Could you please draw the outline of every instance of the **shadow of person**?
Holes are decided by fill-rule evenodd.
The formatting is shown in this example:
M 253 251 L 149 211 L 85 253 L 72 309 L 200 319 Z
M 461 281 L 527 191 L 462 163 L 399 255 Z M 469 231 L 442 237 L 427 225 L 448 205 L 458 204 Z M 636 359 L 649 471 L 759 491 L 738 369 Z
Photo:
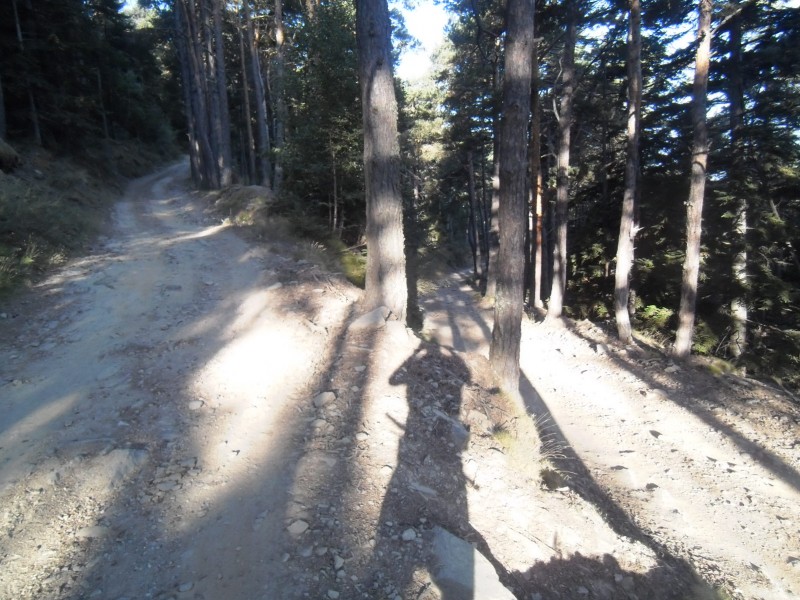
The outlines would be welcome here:
M 461 454 L 468 444 L 469 432 L 459 419 L 465 386 L 470 383 L 470 372 L 463 360 L 448 349 L 432 344 L 423 345 L 393 373 L 389 381 L 391 385 L 406 387 L 408 414 L 405 424 L 395 423 L 405 431 L 399 443 L 396 464 L 383 501 L 368 575 L 371 579 L 371 598 L 441 598 L 445 600 L 467 600 L 474 597 L 475 581 L 474 554 L 469 543 L 478 548 L 494 564 L 485 541 L 470 524 L 466 492 L 467 480 L 462 469 Z M 457 574 L 447 567 L 439 553 L 434 553 L 432 548 L 445 546 L 455 541 L 454 560 L 458 562 Z M 432 594 L 433 583 L 439 595 Z M 431 596 L 425 593 L 431 587 Z

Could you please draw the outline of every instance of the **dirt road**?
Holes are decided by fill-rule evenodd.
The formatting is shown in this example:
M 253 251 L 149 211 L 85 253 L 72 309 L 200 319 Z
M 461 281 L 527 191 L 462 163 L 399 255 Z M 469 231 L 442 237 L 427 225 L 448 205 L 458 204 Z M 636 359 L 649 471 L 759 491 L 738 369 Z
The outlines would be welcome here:
M 676 365 L 664 356 L 642 348 L 622 348 L 609 335 L 587 322 L 563 327 L 527 322 L 523 330 L 522 389 L 530 413 L 548 419 L 543 431 L 558 445 L 566 446 L 558 463 L 563 472 L 574 474 L 569 485 L 585 499 L 599 507 L 616 532 L 641 541 L 653 549 L 685 559 L 708 581 L 742 598 L 784 599 L 800 596 L 800 407 L 791 399 L 759 383 L 731 376 L 716 377 L 700 366 Z M 492 311 L 476 309 L 473 289 L 454 278 L 427 302 L 429 332 L 443 343 L 459 349 L 487 354 Z
M 313 248 L 278 236 L 253 245 L 209 214 L 188 188 L 188 166 L 182 163 L 133 183 L 116 208 L 113 225 L 87 257 L 73 261 L 0 309 L 0 599 L 321 599 L 460 600 L 465 593 L 448 591 L 436 542 L 467 558 L 460 589 L 485 585 L 506 597 L 621 599 L 793 598 L 800 592 L 800 414 L 792 400 L 760 384 L 677 365 L 650 350 L 617 348 L 602 331 L 585 322 L 568 329 L 527 323 L 524 328 L 522 388 L 529 413 L 536 417 L 557 470 L 541 479 L 530 419 L 516 413 L 494 387 L 484 359 L 492 312 L 476 309 L 476 297 L 458 275 L 438 279 L 439 288 L 423 298 L 427 335 L 453 350 L 423 342 L 399 324 L 380 324 L 378 331 L 346 329 L 361 293 L 313 261 Z M 715 596 L 693 577 L 696 570 L 723 595 Z
M 288 595 L 294 583 L 282 567 L 285 506 L 293 490 L 294 438 L 308 425 L 293 403 L 325 372 L 330 338 L 346 316 L 354 299 L 330 285 L 312 264 L 247 244 L 224 226 L 207 218 L 186 192 L 188 166 L 181 164 L 134 183 L 117 207 L 112 230 L 87 257 L 50 276 L 3 311 L 0 389 L 0 523 L 0 598 L 169 598 L 176 592 L 204 598 L 276 598 Z

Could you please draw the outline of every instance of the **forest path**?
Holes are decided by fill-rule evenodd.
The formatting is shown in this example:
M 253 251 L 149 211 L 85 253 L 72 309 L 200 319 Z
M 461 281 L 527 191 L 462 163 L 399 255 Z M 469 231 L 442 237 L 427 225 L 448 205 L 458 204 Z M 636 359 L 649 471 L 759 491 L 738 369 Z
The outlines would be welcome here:
M 543 421 L 541 434 L 561 457 L 554 461 L 568 477 L 568 486 L 599 508 L 616 532 L 637 539 L 659 552 L 665 550 L 689 562 L 708 581 L 738 590 L 743 598 L 786 599 L 800 595 L 800 406 L 760 384 L 732 376 L 716 377 L 700 366 L 673 364 L 667 357 L 641 348 L 624 348 L 590 322 L 565 325 L 526 321 L 523 326 L 521 388 L 528 411 Z M 456 274 L 424 301 L 426 331 L 441 344 L 488 355 L 493 311 L 479 308 L 475 291 Z
M 232 230 L 206 214 L 189 190 L 188 163 L 184 162 L 132 183 L 114 211 L 113 227 L 87 257 L 71 261 L 0 311 L 0 498 L 2 534 L 0 541 L 0 598 L 170 598 L 175 596 L 215 598 L 275 598 L 289 595 L 295 583 L 282 565 L 287 505 L 294 490 L 299 445 L 293 439 L 309 426 L 297 404 L 326 369 L 331 339 L 351 310 L 353 299 L 330 283 L 317 267 L 286 252 L 248 243 Z

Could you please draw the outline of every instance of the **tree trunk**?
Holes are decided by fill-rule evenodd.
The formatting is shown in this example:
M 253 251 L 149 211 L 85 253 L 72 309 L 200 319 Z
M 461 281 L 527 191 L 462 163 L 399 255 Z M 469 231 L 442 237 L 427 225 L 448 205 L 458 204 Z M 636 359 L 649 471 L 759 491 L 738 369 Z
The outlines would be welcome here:
M 519 390 L 519 363 L 524 286 L 524 249 L 525 217 L 527 205 L 527 135 L 530 113 L 532 66 L 531 58 L 534 39 L 534 0 L 509 0 L 505 49 L 505 68 L 503 88 L 503 116 L 500 139 L 500 202 L 499 215 L 500 243 L 497 265 L 497 281 L 493 329 L 490 350 L 490 361 L 497 376 L 499 385 L 509 393 L 516 395 Z
M 469 243 L 471 248 L 473 263 L 473 270 L 474 276 L 477 280 L 479 276 L 479 252 L 478 248 L 479 244 L 477 222 L 478 217 L 477 212 L 477 202 L 473 158 L 473 153 L 469 151 L 467 160 L 468 164 L 469 191 L 470 207 L 469 213 L 468 234 Z
M 744 84 L 742 74 L 742 44 L 741 15 L 736 15 L 731 19 L 729 27 L 731 51 L 730 70 L 728 77 L 728 95 L 730 110 L 731 167 L 729 178 L 736 203 L 736 209 L 733 235 L 735 252 L 732 265 L 733 277 L 739 293 L 731 300 L 731 308 L 733 332 L 728 347 L 730 354 L 738 359 L 746 350 L 748 312 L 745 295 L 748 288 L 747 259 L 747 245 L 746 241 L 748 204 L 743 182 L 745 166 L 742 131 L 744 108 Z
M 265 87 L 260 65 L 260 60 L 256 40 L 255 29 L 251 17 L 249 6 L 249 0 L 243 0 L 242 5 L 247 31 L 247 39 L 251 62 L 251 69 L 256 107 L 256 125 L 258 144 L 257 160 L 259 172 L 258 177 L 259 184 L 269 188 L 272 175 L 269 157 L 270 149 L 270 138 L 267 117 L 267 107 Z
M 542 286 L 542 219 L 543 215 L 542 204 L 541 144 L 541 109 L 539 93 L 539 71 L 538 48 L 534 42 L 531 58 L 532 63 L 531 108 L 532 117 L 530 147 L 530 158 L 531 209 L 533 221 L 531 229 L 531 252 L 533 273 L 529 295 L 529 301 L 534 307 L 539 308 L 543 307 L 541 290 Z
M 210 140 L 209 123 L 209 115 L 206 102 L 207 91 L 204 85 L 202 74 L 202 61 L 197 30 L 197 18 L 191 1 L 180 0 L 175 3 L 175 13 L 176 39 L 187 101 L 186 111 L 190 134 L 190 154 L 196 177 L 195 181 L 198 186 L 205 189 L 215 189 L 219 187 Z
M 556 240 L 553 259 L 553 278 L 547 315 L 548 319 L 561 318 L 563 310 L 563 303 L 566 289 L 568 256 L 567 250 L 570 152 L 572 115 L 575 89 L 575 48 L 577 41 L 577 15 L 573 0 L 568 9 L 569 13 L 562 65 L 562 87 L 558 125 L 559 129 L 558 150 L 556 205 L 555 215 L 556 219 Z
M 484 292 L 485 297 L 493 302 L 496 294 L 497 272 L 497 265 L 500 235 L 499 226 L 500 184 L 499 165 L 501 117 L 495 109 L 493 132 L 493 167 L 491 203 L 488 218 L 488 271 L 486 275 L 486 288 Z M 499 65 L 495 65 L 493 80 L 493 87 L 497 92 L 501 81 Z
M 285 140 L 285 127 L 287 116 L 287 109 L 285 97 L 284 71 L 285 67 L 285 35 L 282 14 L 282 0 L 275 0 L 274 28 L 276 42 L 273 78 L 273 95 L 275 102 L 275 126 L 274 135 L 275 159 L 273 183 L 273 191 L 279 193 L 283 183 L 283 160 L 282 151 Z
M 692 115 L 693 139 L 690 190 L 686 206 L 687 210 L 686 235 L 687 239 L 686 254 L 683 267 L 678 327 L 672 353 L 676 358 L 685 358 L 690 354 L 695 320 L 696 301 L 700 262 L 700 247 L 702 228 L 702 215 L 708 154 L 708 135 L 706 121 L 706 102 L 710 57 L 712 0 L 699 0 L 699 20 L 697 38 L 698 42 L 691 111 Z
M 640 0 L 629 0 L 628 61 L 627 151 L 624 191 L 616 261 L 615 284 L 615 314 L 619 340 L 626 345 L 632 343 L 632 330 L 629 309 L 630 275 L 634 258 L 634 241 L 637 230 L 635 219 L 638 191 L 639 169 L 639 144 L 642 89 L 641 48 L 641 11 Z
M 397 107 L 392 69 L 389 11 L 386 0 L 357 0 L 357 39 L 359 59 L 359 75 L 362 97 L 364 137 L 364 164 L 367 220 L 366 224 L 367 260 L 365 288 L 367 310 L 386 305 L 397 320 L 405 320 L 407 308 L 405 250 L 403 230 L 403 205 L 400 189 L 400 164 L 397 125 Z
M 238 31 L 240 54 L 240 60 L 242 79 L 242 92 L 244 104 L 244 121 L 247 139 L 246 158 L 248 169 L 248 175 L 247 182 L 254 183 L 257 179 L 257 175 L 255 153 L 255 144 L 252 125 L 249 85 L 247 71 L 244 44 L 244 37 L 242 31 L 243 25 L 240 15 Z
M 222 30 L 222 13 L 224 9 L 222 0 L 212 0 L 214 44 L 215 50 L 215 66 L 216 88 L 213 92 L 218 96 L 219 112 L 219 131 L 217 159 L 219 171 L 220 184 L 223 188 L 231 185 L 233 176 L 232 163 L 231 132 L 224 48 L 224 40 Z

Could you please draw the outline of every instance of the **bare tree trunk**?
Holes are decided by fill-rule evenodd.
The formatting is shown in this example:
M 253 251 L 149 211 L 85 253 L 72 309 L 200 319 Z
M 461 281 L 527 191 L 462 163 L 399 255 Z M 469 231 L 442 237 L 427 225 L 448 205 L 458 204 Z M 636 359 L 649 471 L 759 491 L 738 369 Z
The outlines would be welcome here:
M 470 205 L 468 229 L 468 237 L 473 259 L 473 272 L 476 279 L 479 277 L 479 252 L 478 247 L 479 245 L 477 223 L 477 202 L 473 158 L 473 153 L 469 150 L 467 159 L 468 165 L 469 191 Z
M 366 307 L 370 309 L 382 306 L 388 307 L 395 319 L 403 321 L 406 317 L 408 296 L 406 284 L 406 262 L 403 229 L 403 205 L 400 189 L 400 164 L 397 125 L 397 107 L 392 69 L 389 11 L 386 0 L 357 0 L 357 38 L 359 58 L 359 75 L 362 97 L 364 136 L 364 161 L 367 221 Z
M 630 275 L 634 258 L 634 240 L 638 229 L 635 220 L 639 174 L 639 145 L 642 91 L 641 46 L 641 11 L 640 0 L 629 0 L 628 61 L 627 153 L 624 191 L 617 252 L 616 257 L 615 288 L 615 315 L 619 339 L 625 344 L 632 343 L 632 330 L 629 309 Z
M 263 76 L 261 69 L 254 26 L 250 15 L 249 0 L 243 0 L 242 5 L 247 31 L 247 38 L 251 61 L 251 69 L 256 107 L 256 128 L 258 135 L 258 146 L 257 161 L 259 169 L 258 180 L 261 186 L 269 187 L 272 175 L 269 157 L 271 141 L 268 128 L 266 95 Z
M 232 162 L 231 134 L 224 47 L 224 40 L 222 30 L 222 14 L 224 9 L 222 0 L 212 0 L 214 44 L 215 54 L 215 70 L 216 86 L 214 93 L 218 97 L 219 115 L 217 160 L 221 187 L 226 187 L 231 184 L 233 175 Z
M 698 42 L 693 89 L 692 108 L 693 140 L 691 174 L 689 197 L 686 204 L 687 212 L 687 243 L 682 280 L 678 327 L 672 353 L 676 358 L 685 358 L 690 354 L 695 320 L 697 290 L 700 262 L 700 248 L 702 228 L 702 215 L 708 154 L 708 135 L 706 121 L 706 111 L 711 39 L 712 0 L 699 0 L 699 18 L 697 38 Z
M 247 139 L 246 157 L 248 168 L 248 182 L 252 183 L 257 180 L 257 176 L 255 154 L 255 145 L 252 124 L 249 87 L 242 29 L 244 26 L 240 15 L 238 30 L 240 53 L 240 59 L 242 79 L 242 91 L 244 102 L 244 121 Z
M 189 154 L 194 153 L 193 161 L 196 166 L 197 177 L 196 182 L 200 187 L 215 189 L 220 186 L 214 162 L 214 154 L 211 148 L 209 126 L 209 115 L 206 102 L 207 91 L 204 85 L 201 50 L 197 28 L 197 20 L 191 0 L 179 0 L 175 3 L 176 37 L 184 82 L 188 97 L 187 118 L 190 124 L 189 129 L 194 134 Z
M 542 281 L 542 219 L 543 215 L 542 204 L 541 144 L 541 109 L 539 93 L 539 70 L 538 49 L 535 42 L 532 52 L 531 116 L 530 163 L 531 205 L 532 220 L 531 235 L 531 250 L 533 274 L 529 294 L 529 301 L 534 307 L 539 308 L 543 307 L 541 291 Z
M 274 142 L 276 155 L 275 159 L 273 189 L 278 194 L 283 184 L 283 160 L 282 151 L 285 140 L 285 125 L 287 117 L 287 109 L 285 97 L 284 72 L 285 66 L 285 35 L 282 14 L 282 0 L 275 0 L 274 27 L 276 43 L 274 63 L 273 84 L 273 95 L 275 102 L 275 119 Z
M 573 0 L 568 8 L 569 14 L 562 66 L 562 87 L 558 125 L 559 129 L 556 200 L 556 242 L 554 250 L 553 267 L 554 271 L 547 316 L 548 319 L 561 318 L 566 287 L 568 255 L 567 250 L 570 150 L 573 103 L 575 91 L 575 48 L 577 41 L 577 19 L 576 8 Z
M 490 361 L 497 376 L 499 385 L 509 393 L 517 395 L 519 391 L 519 363 L 524 286 L 524 249 L 525 217 L 527 206 L 527 135 L 530 113 L 532 65 L 531 61 L 534 38 L 534 0 L 509 0 L 505 49 L 505 70 L 503 86 L 503 118 L 500 139 L 500 195 L 499 226 L 501 235 L 498 260 L 494 321 L 490 351 Z
M 488 271 L 486 275 L 486 288 L 484 294 L 492 303 L 496 294 L 497 272 L 497 264 L 500 240 L 499 219 L 500 193 L 500 165 L 499 161 L 500 143 L 501 115 L 495 111 L 493 118 L 493 163 L 492 190 L 490 210 L 488 216 Z M 493 88 L 499 91 L 501 79 L 499 65 L 495 65 L 493 77 Z
M 744 154 L 742 132 L 744 109 L 744 84 L 742 74 L 743 61 L 742 56 L 742 43 L 741 16 L 737 14 L 731 19 L 729 27 L 731 51 L 731 71 L 728 75 L 728 93 L 730 108 L 730 133 L 732 158 L 729 176 L 737 204 L 733 235 L 735 252 L 733 262 L 733 276 L 740 292 L 731 300 L 731 307 L 733 331 L 728 347 L 731 355 L 738 359 L 745 351 L 747 346 L 747 324 L 748 312 L 745 295 L 749 284 L 747 269 L 747 244 L 746 239 L 748 206 L 746 193 L 742 184 L 744 166 Z

